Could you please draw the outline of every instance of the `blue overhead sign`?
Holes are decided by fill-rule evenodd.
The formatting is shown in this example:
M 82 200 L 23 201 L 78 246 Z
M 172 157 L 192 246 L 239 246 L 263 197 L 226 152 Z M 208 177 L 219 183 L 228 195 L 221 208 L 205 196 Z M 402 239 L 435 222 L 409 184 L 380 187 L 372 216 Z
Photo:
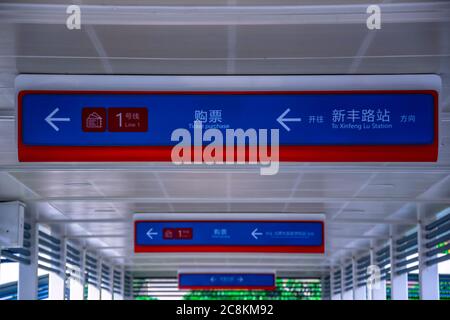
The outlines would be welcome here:
M 275 274 L 271 273 L 180 273 L 178 276 L 178 285 L 180 289 L 194 289 L 202 290 L 209 289 L 253 289 L 274 290 L 276 287 L 275 279 L 276 280 Z
M 287 252 L 324 253 L 324 233 L 322 221 L 135 221 L 135 252 L 183 252 L 187 251 L 198 252 L 204 251 L 209 252 Z
M 225 138 L 227 130 L 279 130 L 280 161 L 436 161 L 438 148 L 437 132 L 437 93 L 433 91 L 275 92 L 115 92 L 21 91 L 18 99 L 19 161 L 171 161 L 171 148 L 181 142 L 180 137 L 172 136 L 177 129 L 185 130 L 194 138 L 194 128 L 201 124 L 202 130 L 217 129 Z M 235 146 L 252 145 L 261 142 L 235 139 Z M 201 139 L 191 139 L 190 144 L 204 146 L 210 144 Z M 213 141 L 218 145 L 226 146 L 228 141 Z M 270 145 L 272 140 L 270 135 L 265 144 Z
M 44 146 L 172 146 L 178 142 L 171 141 L 172 132 L 178 128 L 185 128 L 193 132 L 194 120 L 203 122 L 203 129 L 214 128 L 220 130 L 225 134 L 225 129 L 280 129 L 280 145 L 362 145 L 431 144 L 434 138 L 434 100 L 431 94 L 360 94 L 356 93 L 338 94 L 212 94 L 205 93 L 199 94 L 144 94 L 30 93 L 22 97 L 22 142 L 27 145 Z M 114 126 L 114 120 L 123 122 L 129 109 L 130 117 L 139 116 L 144 124 L 142 130 L 130 131 L 111 130 Z M 124 110 L 122 116 L 115 112 L 115 108 Z M 146 112 L 133 113 L 137 109 L 142 109 Z M 84 109 L 91 110 L 88 115 Z

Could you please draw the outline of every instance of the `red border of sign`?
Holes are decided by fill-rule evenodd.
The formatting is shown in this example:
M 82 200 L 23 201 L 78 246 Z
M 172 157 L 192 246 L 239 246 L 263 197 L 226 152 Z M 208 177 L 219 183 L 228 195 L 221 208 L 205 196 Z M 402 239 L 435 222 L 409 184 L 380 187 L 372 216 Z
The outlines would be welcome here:
M 178 274 L 178 289 L 203 290 L 262 290 L 271 291 L 276 290 L 276 275 L 272 273 L 244 273 L 247 275 L 258 275 L 262 274 L 267 275 L 273 275 L 274 285 L 272 286 L 180 286 L 180 274 L 189 274 L 216 275 L 216 273 L 205 273 L 183 272 Z M 240 274 L 242 273 L 225 272 L 223 274 Z
M 320 220 L 134 220 L 134 253 L 150 253 L 158 252 L 162 253 L 199 252 L 225 252 L 232 253 L 237 252 L 260 253 L 298 253 L 319 254 L 323 254 L 325 250 L 324 222 Z M 287 223 L 291 222 L 316 223 L 320 223 L 322 227 L 322 244 L 319 246 L 257 246 L 219 245 L 187 245 L 183 246 L 169 245 L 160 245 L 154 246 L 142 245 L 138 245 L 136 237 L 137 231 L 137 224 L 143 222 L 173 223 L 186 222 L 240 222 L 266 222 L 270 223 L 277 222 Z
M 361 94 L 432 94 L 434 98 L 435 114 L 435 126 L 434 143 L 425 145 L 366 145 L 338 146 L 334 145 L 316 146 L 280 146 L 280 161 L 285 162 L 436 162 L 438 155 L 439 128 L 438 123 L 438 92 L 433 90 L 364 90 L 342 91 L 209 91 L 105 91 L 35 90 L 24 90 L 18 93 L 18 158 L 20 162 L 139 162 L 143 161 L 152 162 L 171 162 L 171 146 L 30 146 L 22 143 L 22 100 L 24 95 L 29 94 L 156 94 L 266 94 L 346 94 L 354 93 Z

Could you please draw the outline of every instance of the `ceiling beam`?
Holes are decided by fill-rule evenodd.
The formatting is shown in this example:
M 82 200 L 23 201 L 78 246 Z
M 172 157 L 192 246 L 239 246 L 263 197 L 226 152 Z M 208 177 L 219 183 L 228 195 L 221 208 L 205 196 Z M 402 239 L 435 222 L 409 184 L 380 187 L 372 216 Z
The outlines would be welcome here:
M 360 224 L 364 225 L 369 224 L 402 225 L 413 225 L 417 224 L 417 221 L 413 219 L 396 220 L 392 220 L 388 219 L 327 219 L 325 220 L 327 224 Z M 38 223 L 47 224 L 67 224 L 74 223 L 78 224 L 82 223 L 95 224 L 100 223 L 98 224 L 104 223 L 108 224 L 113 223 L 130 223 L 133 221 L 132 217 L 124 219 L 118 219 L 114 218 L 108 219 L 57 219 L 54 220 L 50 219 L 43 220 L 39 220 Z M 262 214 L 287 214 L 282 212 L 265 212 Z M 263 212 L 245 212 L 245 214 L 255 214 L 255 216 Z M 214 214 L 229 214 L 229 212 L 214 212 Z M 180 214 L 184 214 L 188 215 L 193 213 L 191 212 L 182 212 Z M 297 214 L 302 215 L 308 213 L 288 213 L 293 215 Z M 195 212 L 197 214 L 210 214 L 210 212 L 205 212 L 201 213 Z M 157 213 L 162 215 L 166 214 L 174 214 L 169 212 L 163 213 Z M 315 212 L 309 214 L 320 214 L 322 213 L 316 212 Z
M 201 25 L 289 25 L 352 24 L 366 25 L 368 4 L 332 5 L 309 5 L 245 6 L 239 5 L 217 6 L 129 6 L 95 5 L 81 4 L 83 15 L 83 23 L 89 25 L 134 25 L 138 26 L 159 25 L 176 25 L 180 26 Z M 385 3 L 379 4 L 383 13 L 383 24 L 400 23 L 447 22 L 450 8 L 449 4 L 445 2 L 420 2 L 416 3 Z M 65 12 L 67 6 L 62 4 L 19 4 L 9 3 L 0 5 L 0 19 L 7 23 L 22 24 L 26 23 L 49 24 L 61 24 L 61 12 Z
M 166 262 L 157 263 L 125 262 L 124 265 L 127 266 L 155 267 L 168 267 L 172 266 L 179 267 L 180 269 L 193 266 L 198 267 L 202 266 L 211 267 L 221 267 L 225 268 L 230 266 L 235 267 L 263 267 L 268 268 L 272 267 L 276 268 L 281 267 L 289 267 L 295 270 L 295 269 L 304 267 L 319 268 L 326 268 L 330 265 L 316 264 L 308 264 L 278 263 L 271 263 L 249 262 L 239 262 L 233 261 L 225 262 L 195 261 L 192 262 L 174 262 L 164 263 Z
M 363 224 L 361 225 L 369 224 L 367 225 L 374 224 L 395 225 L 415 225 L 417 224 L 417 220 L 412 219 L 396 220 L 390 220 L 389 218 L 383 219 L 339 219 L 339 218 L 335 220 L 326 220 L 326 223 L 331 224 Z
M 362 239 L 371 240 L 386 240 L 390 239 L 390 237 L 386 235 L 373 236 L 361 235 L 329 235 L 327 236 L 333 239 L 345 239 L 358 240 Z
M 39 220 L 38 223 L 47 224 L 62 224 L 77 223 L 75 224 L 84 223 L 108 223 L 106 224 L 113 223 L 127 223 L 131 221 L 131 219 L 118 219 L 113 218 L 109 219 L 54 219 L 56 220 L 51 219 Z
M 387 197 L 292 197 L 265 197 L 261 198 L 251 197 L 227 198 L 220 198 L 214 197 L 204 198 L 189 197 L 185 198 L 179 197 L 133 197 L 100 196 L 96 197 L 45 197 L 37 199 L 29 199 L 30 202 L 111 202 L 134 203 L 225 203 L 287 203 L 347 203 L 345 202 L 358 203 L 366 202 L 373 203 L 403 203 L 438 204 L 450 204 L 450 198 L 424 198 L 394 197 L 391 198 Z
M 54 170 L 72 172 L 93 171 L 106 174 L 114 171 L 143 172 L 174 173 L 172 172 L 191 173 L 250 173 L 259 172 L 260 166 L 247 164 L 245 166 L 241 165 L 216 165 L 212 166 L 203 164 L 192 166 L 179 166 L 169 163 L 158 162 L 145 164 L 137 163 L 131 165 L 121 163 L 91 164 L 79 163 L 76 167 L 65 164 L 49 164 L 21 163 L 17 164 L 3 165 L 0 170 L 11 173 L 31 172 L 45 172 L 50 170 Z M 376 173 L 385 173 L 416 174 L 425 173 L 450 174 L 450 165 L 436 164 L 431 167 L 430 166 L 414 164 L 404 164 L 400 165 L 393 163 L 387 165 L 368 165 L 364 163 L 357 163 L 350 165 L 343 164 L 339 165 L 329 165 L 313 164 L 304 165 L 300 163 L 286 163 L 280 163 L 280 173 L 365 173 L 369 174 Z M 450 120 L 450 112 L 448 117 Z
M 110 258 L 116 259 L 126 259 L 130 261 L 148 260 L 150 259 L 155 260 L 160 259 L 166 261 L 173 259 L 203 259 L 207 258 L 214 259 L 237 259 L 235 260 L 249 259 L 260 260 L 266 258 L 266 259 L 270 258 L 279 261 L 287 261 L 298 262 L 304 260 L 313 261 L 323 261 L 328 259 L 327 255 L 305 254 L 273 253 L 268 254 L 266 253 L 211 253 L 207 252 L 201 253 L 186 253 L 182 252 L 178 253 L 156 253 L 145 253 L 137 254 L 131 253 L 127 255 L 117 255 Z
M 74 239 L 93 238 L 125 238 L 130 237 L 130 235 L 124 234 L 94 234 L 90 235 L 66 235 L 65 237 L 69 239 Z

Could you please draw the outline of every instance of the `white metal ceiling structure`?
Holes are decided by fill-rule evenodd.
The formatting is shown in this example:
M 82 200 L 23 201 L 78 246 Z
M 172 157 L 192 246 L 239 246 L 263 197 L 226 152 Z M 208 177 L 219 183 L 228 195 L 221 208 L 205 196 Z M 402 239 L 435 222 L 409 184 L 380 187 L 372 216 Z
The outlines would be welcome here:
M 281 274 L 301 276 L 320 276 L 330 268 L 386 242 L 392 232 L 398 235 L 416 225 L 418 210 L 430 218 L 450 205 L 450 1 L 370 1 L 382 8 L 382 29 L 374 31 L 366 28 L 366 2 L 354 0 L 214 0 L 161 1 L 128 0 L 42 1 L 20 0 L 0 3 L 0 200 L 22 200 L 40 223 L 47 224 L 68 238 L 99 252 L 113 264 L 124 265 L 131 271 L 141 275 L 175 274 L 178 269 L 193 267 L 240 267 L 274 269 Z M 260 176 L 258 168 L 250 166 L 175 166 L 169 163 L 18 163 L 17 155 L 14 78 L 23 73 L 46 74 L 247 75 L 368 74 L 439 74 L 443 84 L 440 97 L 439 160 L 435 163 L 282 163 L 279 174 L 272 176 Z M 324 256 L 281 254 L 157 254 L 134 256 L 132 222 L 133 214 L 141 212 L 163 214 L 203 214 L 207 216 L 222 213 L 231 215 L 269 213 L 326 214 L 326 252 Z M 67 30 L 65 10 L 69 1 L 82 6 L 82 30 Z

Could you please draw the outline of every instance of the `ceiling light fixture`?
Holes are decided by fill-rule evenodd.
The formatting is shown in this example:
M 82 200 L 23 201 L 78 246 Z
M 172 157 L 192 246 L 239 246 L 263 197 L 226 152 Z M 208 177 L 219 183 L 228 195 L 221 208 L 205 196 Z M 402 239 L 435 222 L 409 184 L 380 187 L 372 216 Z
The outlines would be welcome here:
M 87 182 L 67 182 L 69 183 L 64 183 L 65 186 L 91 186 L 91 183 Z

